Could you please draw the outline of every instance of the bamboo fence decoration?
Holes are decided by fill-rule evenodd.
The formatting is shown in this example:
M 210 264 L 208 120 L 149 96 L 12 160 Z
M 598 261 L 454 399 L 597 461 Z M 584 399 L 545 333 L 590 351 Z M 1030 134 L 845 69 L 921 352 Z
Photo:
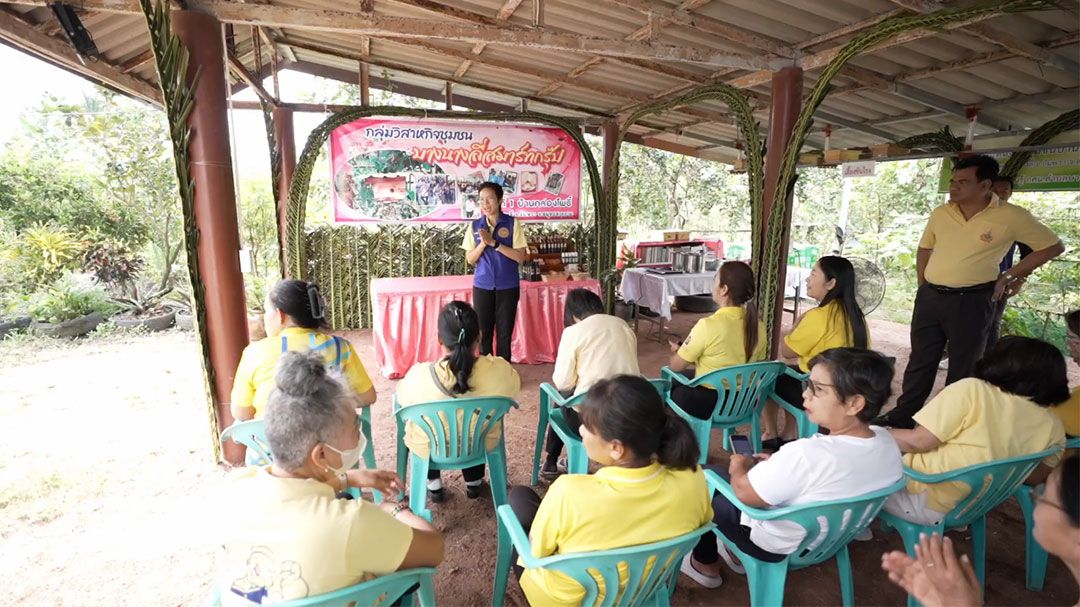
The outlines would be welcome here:
M 168 123 L 183 218 L 186 261 L 191 286 L 194 327 L 202 355 L 203 378 L 215 461 L 219 461 L 221 457 L 219 440 L 220 432 L 217 421 L 217 399 L 214 391 L 215 373 L 210 357 L 210 348 L 206 330 L 205 288 L 200 276 L 198 247 L 199 231 L 195 220 L 194 203 L 195 183 L 189 172 L 189 147 L 191 131 L 188 120 L 194 106 L 194 95 L 200 75 L 198 68 L 189 78 L 189 51 L 171 30 L 170 5 L 159 0 L 153 5 L 150 0 L 139 0 L 150 38 L 150 47 L 153 53 Z
M 314 266 L 306 260 L 308 248 L 305 242 L 305 209 L 313 171 L 320 149 L 334 129 L 357 119 L 372 116 L 395 116 L 426 117 L 499 122 L 522 121 L 543 123 L 563 129 L 579 147 L 590 178 L 590 183 L 598 219 L 604 206 L 604 197 L 597 165 L 576 120 L 532 112 L 477 113 L 378 106 L 374 107 L 354 107 L 333 114 L 311 132 L 297 164 L 290 189 L 286 217 L 286 252 L 285 259 L 286 277 L 305 278 Z M 601 268 L 614 267 L 614 234 L 610 234 L 610 246 L 602 248 L 600 230 L 594 230 L 592 236 L 596 242 L 593 247 L 599 257 L 592 268 L 594 274 Z
M 1073 109 L 1065 112 L 1031 132 L 1020 144 L 1020 147 L 1043 145 L 1062 133 L 1080 128 L 1080 110 Z M 1030 160 L 1033 155 L 1032 151 L 1014 152 L 1004 164 L 1000 172 L 1002 176 L 1015 178 L 1026 163 Z
M 757 294 L 762 298 L 761 311 L 767 325 L 767 333 L 772 337 L 778 284 L 777 278 L 786 226 L 792 210 L 791 205 L 798 156 L 813 122 L 813 115 L 827 95 L 831 87 L 830 82 L 847 63 L 864 51 L 884 41 L 906 32 L 921 29 L 941 29 L 953 24 L 992 14 L 1022 12 L 1053 8 L 1053 0 L 990 0 L 962 7 L 939 10 L 932 13 L 897 17 L 884 21 L 871 30 L 850 40 L 823 70 L 805 101 L 786 148 L 775 192 L 768 228 L 767 247 L 760 277 L 762 284 Z

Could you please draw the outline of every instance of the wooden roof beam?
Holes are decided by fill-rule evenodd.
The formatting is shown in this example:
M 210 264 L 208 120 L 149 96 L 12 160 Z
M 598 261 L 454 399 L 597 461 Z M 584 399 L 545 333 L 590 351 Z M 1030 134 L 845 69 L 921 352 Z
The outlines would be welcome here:
M 1052 52 L 1044 48 L 1016 36 L 1008 32 L 984 23 L 975 23 L 962 26 L 965 32 L 992 44 L 999 46 L 1016 54 L 1033 60 L 1041 64 L 1056 68 L 1074 76 L 1080 72 L 1080 63 Z M 928 13 L 948 7 L 938 0 L 890 0 L 890 2 L 915 13 Z
M 872 27 L 890 18 L 904 14 L 904 9 L 894 9 L 894 10 L 879 14 L 847 25 L 814 37 L 804 41 L 796 45 L 796 49 L 803 50 L 846 36 L 855 34 Z
M 753 32 L 704 15 L 695 15 L 685 5 L 673 8 L 665 3 L 657 0 L 602 0 L 605 2 L 634 10 L 659 21 L 661 26 L 668 24 L 680 25 L 699 32 L 710 34 L 752 50 L 762 51 L 785 58 L 793 58 L 795 50 L 781 40 Z M 630 35 L 636 35 L 640 37 L 639 30 Z M 701 4 L 694 2 L 694 6 Z
M 507 0 L 497 13 L 494 19 L 496 23 L 506 23 L 524 0 Z M 464 76 L 473 64 L 472 59 L 465 59 L 455 71 L 455 78 L 460 78 Z M 471 50 L 472 56 L 479 57 L 486 48 L 487 43 L 476 43 Z
M 818 110 L 815 114 L 815 118 L 833 125 L 847 128 L 861 132 L 881 139 L 887 141 L 895 141 L 898 137 L 892 133 L 861 122 L 850 120 L 826 111 Z
M 62 67 L 87 76 L 124 93 L 160 106 L 162 102 L 160 90 L 154 85 L 124 72 L 104 59 L 83 62 L 68 42 L 44 34 L 36 30 L 33 25 L 5 7 L 0 12 L 0 38 L 30 54 L 35 55 Z
M 152 50 L 147 49 L 124 62 L 117 67 L 124 73 L 127 74 L 138 69 L 155 60 Z
M 247 86 L 252 88 L 263 101 L 275 106 L 279 104 L 279 100 L 265 90 L 260 80 L 250 73 L 241 61 L 231 51 L 227 51 L 226 54 L 227 63 L 229 67 L 240 80 L 244 82 Z

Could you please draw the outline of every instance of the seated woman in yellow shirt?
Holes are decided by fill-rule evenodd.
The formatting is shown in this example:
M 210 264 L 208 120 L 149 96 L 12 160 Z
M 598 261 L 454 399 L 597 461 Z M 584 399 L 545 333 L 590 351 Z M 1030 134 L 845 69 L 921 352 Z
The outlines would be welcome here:
M 1067 400 L 1052 408 L 1051 411 L 1061 419 L 1065 432 L 1069 436 L 1080 436 L 1080 386 L 1072 389 L 1071 394 Z M 1067 338 L 1067 347 L 1074 362 L 1080 365 L 1080 310 L 1073 310 L 1066 314 Z
M 890 430 L 905 456 L 904 464 L 918 472 L 936 474 L 987 462 L 1030 454 L 1064 445 L 1065 438 L 1061 421 L 1048 409 L 1066 399 L 1068 392 L 1064 358 L 1055 346 L 1032 338 L 1009 336 L 999 340 L 976 365 L 973 376 L 950 384 L 920 410 L 914 419 L 917 424 L 913 430 L 897 429 Z M 906 520 L 927 525 L 936 525 L 969 491 L 963 483 L 924 484 L 912 480 L 905 491 L 898 491 L 884 505 L 887 511 Z M 1045 460 L 1030 476 L 1028 483 L 1040 483 L 1061 458 L 1060 451 Z
M 594 475 L 573 474 L 560 476 L 550 487 L 543 501 L 530 487 L 516 486 L 509 491 L 508 501 L 529 537 L 535 557 L 603 550 L 657 542 L 690 532 L 707 523 L 713 516 L 704 472 L 696 465 L 699 447 L 687 423 L 665 407 L 653 386 L 640 376 L 622 375 L 597 382 L 590 388 L 580 412 L 582 423 L 580 431 L 588 457 L 602 466 Z M 562 573 L 537 569 L 524 570 L 513 558 L 514 570 L 530 606 L 581 605 L 585 589 Z
M 755 283 L 753 273 L 749 265 L 740 261 L 724 262 L 717 273 L 713 288 L 713 298 L 720 307 L 714 314 L 698 321 L 685 339 L 681 343 L 670 342 L 672 354 L 668 365 L 673 371 L 683 372 L 693 365 L 695 379 L 718 369 L 764 360 L 766 352 L 766 335 L 764 323 L 758 319 L 756 308 L 753 302 Z M 703 419 L 710 418 L 717 402 L 716 389 L 706 384 L 692 388 L 676 383 L 672 385 L 671 398 L 687 413 Z
M 352 392 L 326 369 L 324 358 L 316 352 L 289 352 L 282 356 L 264 412 L 266 437 L 274 460 L 271 466 L 242 468 L 229 480 L 224 510 L 243 512 L 242 516 L 230 518 L 218 543 L 222 547 L 217 583 L 223 606 L 277 603 L 326 593 L 403 569 L 437 566 L 443 559 L 444 543 L 441 533 L 403 504 L 385 502 L 378 506 L 366 500 L 338 499 L 334 493 L 350 487 L 376 489 L 391 496 L 402 488 L 401 481 L 394 472 L 354 469 L 364 445 L 355 421 Z
M 852 264 L 845 258 L 837 256 L 826 256 L 818 259 L 806 281 L 806 294 L 818 302 L 818 306 L 809 310 L 800 317 L 781 341 L 781 356 L 790 360 L 797 359 L 797 363 L 789 366 L 802 373 L 809 373 L 809 361 L 825 350 L 843 347 L 869 348 L 870 340 L 866 319 L 856 299 L 856 276 Z M 797 430 L 794 418 L 770 401 L 762 414 L 763 436 L 763 448 L 776 451 L 782 443 L 797 439 Z M 791 404 L 801 408 L 803 399 L 801 382 L 783 374 L 777 381 L 776 394 Z M 785 419 L 782 434 L 778 433 L 778 413 L 782 413 Z
M 268 337 L 252 343 L 244 349 L 235 375 L 231 398 L 231 413 L 237 421 L 261 418 L 269 395 L 273 387 L 274 372 L 279 359 L 287 351 L 316 351 L 321 355 L 326 365 L 339 371 L 355 395 L 357 407 L 367 407 L 376 401 L 376 392 L 353 346 L 346 339 L 328 334 L 325 318 L 326 308 L 315 283 L 289 279 L 278 282 L 268 294 L 264 303 L 264 326 Z
M 577 288 L 567 294 L 564 311 L 564 325 L 551 382 L 566 397 L 585 393 L 597 381 L 621 374 L 640 375 L 635 333 L 624 320 L 604 313 L 603 302 L 597 294 L 587 289 Z M 546 438 L 547 456 L 539 474 L 549 481 L 560 475 L 558 458 L 565 444 L 550 426 Z M 576 431 L 580 421 L 576 409 L 571 407 L 563 411 L 569 428 Z
M 501 396 L 516 399 L 520 391 L 520 377 L 508 361 L 494 355 L 476 356 L 481 336 L 477 313 L 468 303 L 453 300 L 443 307 L 438 318 L 439 342 L 446 356 L 437 362 L 415 364 L 397 385 L 395 394 L 398 405 L 404 407 L 417 404 L 463 397 Z M 408 422 L 405 431 L 405 442 L 410 451 L 425 458 L 430 452 L 428 437 L 421 428 Z M 462 470 L 467 498 L 474 499 L 480 496 L 485 469 L 484 463 Z M 439 470 L 429 470 L 427 486 L 429 498 L 434 503 L 443 502 L 445 495 Z M 502 434 L 502 425 L 501 421 L 490 428 L 485 440 L 488 451 L 496 447 Z M 463 419 L 463 413 L 459 413 L 459 421 Z

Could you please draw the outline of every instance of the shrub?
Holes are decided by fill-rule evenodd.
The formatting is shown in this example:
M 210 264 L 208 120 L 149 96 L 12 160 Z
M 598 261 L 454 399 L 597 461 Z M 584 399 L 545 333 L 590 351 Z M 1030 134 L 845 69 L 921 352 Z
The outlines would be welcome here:
M 97 311 L 106 316 L 115 312 L 116 308 L 109 300 L 103 289 L 71 275 L 66 275 L 47 288 L 28 297 L 25 304 L 25 311 L 38 322 L 57 323 L 75 319 Z
M 113 240 L 90 243 L 83 257 L 83 271 L 94 275 L 98 282 L 118 290 L 122 290 L 136 279 L 145 266 L 145 261 L 139 258 L 122 242 Z

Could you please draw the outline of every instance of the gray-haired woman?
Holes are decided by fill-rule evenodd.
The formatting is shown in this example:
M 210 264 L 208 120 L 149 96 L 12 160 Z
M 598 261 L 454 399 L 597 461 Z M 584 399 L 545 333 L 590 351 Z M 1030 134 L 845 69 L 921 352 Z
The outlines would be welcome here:
M 230 510 L 244 514 L 232 520 L 224 540 L 220 584 L 224 604 L 268 603 L 317 595 L 352 585 L 373 577 L 403 569 L 438 565 L 443 560 L 444 538 L 427 521 L 411 513 L 406 505 L 386 502 L 379 506 L 364 500 L 337 499 L 334 494 L 349 487 L 372 488 L 393 495 L 403 487 L 400 479 L 393 472 L 350 469 L 359 459 L 363 446 L 348 389 L 326 370 L 320 354 L 288 352 L 281 357 L 265 417 L 265 430 L 273 460 L 271 467 L 241 469 L 230 482 Z

